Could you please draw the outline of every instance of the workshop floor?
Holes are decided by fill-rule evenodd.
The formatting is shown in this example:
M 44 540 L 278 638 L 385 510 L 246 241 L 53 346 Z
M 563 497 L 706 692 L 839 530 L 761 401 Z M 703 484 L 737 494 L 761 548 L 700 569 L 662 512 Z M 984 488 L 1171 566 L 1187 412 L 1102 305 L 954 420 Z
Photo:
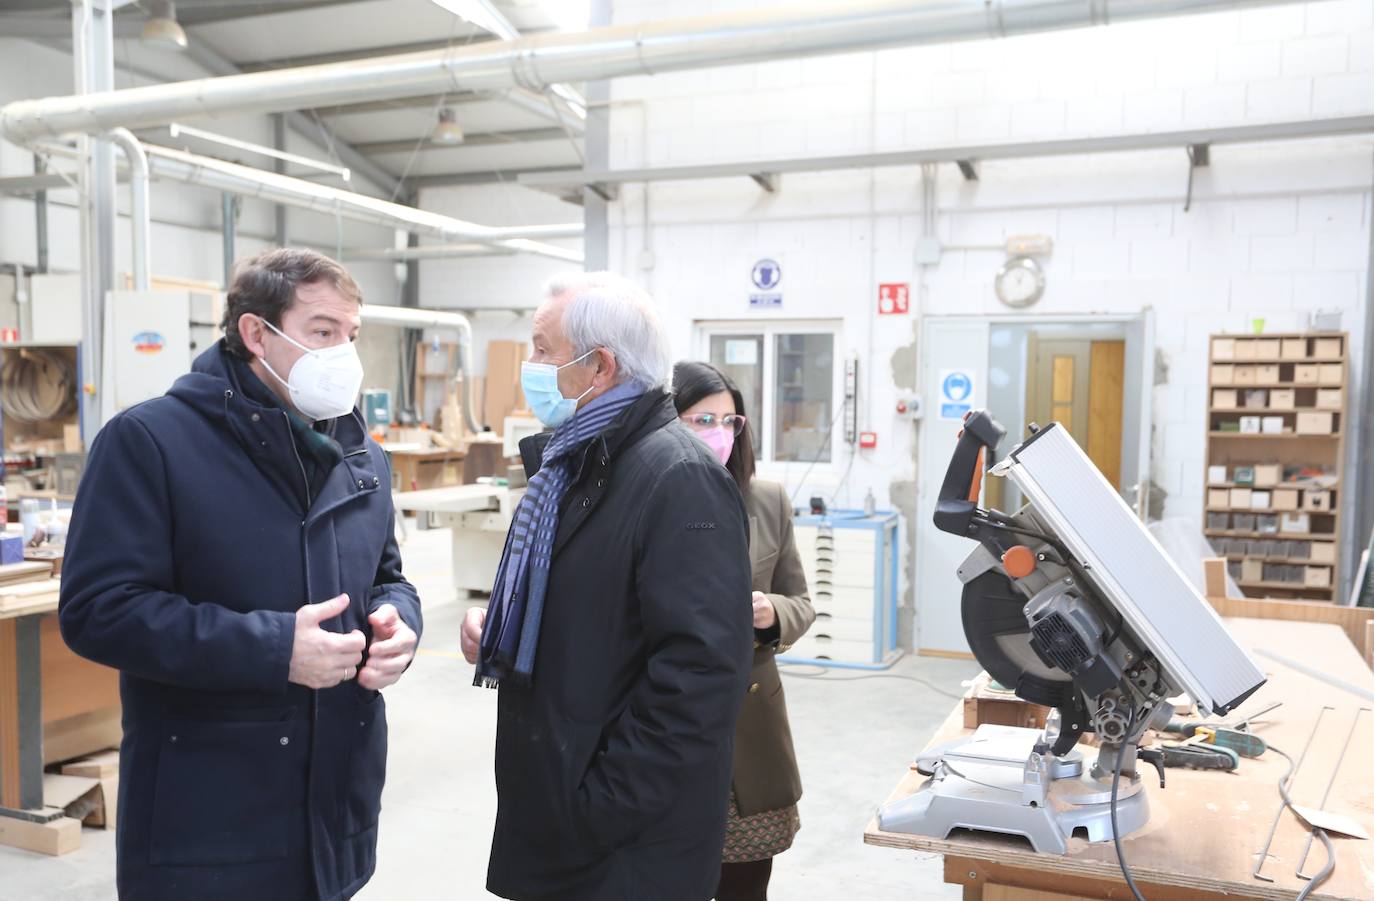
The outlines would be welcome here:
M 974 662 L 910 657 L 879 676 L 836 670 L 818 678 L 804 678 L 817 670 L 794 668 L 785 685 L 806 794 L 801 803 L 802 829 L 793 848 L 775 861 L 772 896 L 789 901 L 829 901 L 840 897 L 882 901 L 913 898 L 952 899 L 962 897 L 958 887 L 943 885 L 940 858 L 864 846 L 861 835 L 877 804 L 891 790 L 909 760 L 949 712 L 960 683 L 979 670 Z M 420 656 L 403 681 L 387 693 L 390 730 L 389 778 L 383 800 L 378 873 L 358 898 L 365 901 L 411 898 L 491 898 L 483 889 L 495 803 L 492 767 L 496 695 L 471 687 L 471 669 L 458 655 L 458 627 L 467 603 L 457 599 L 450 583 L 449 532 L 411 530 L 403 550 L 407 572 L 426 602 L 426 634 Z M 0 847 L 0 901 L 109 901 L 114 898 L 114 833 L 85 829 L 80 850 L 56 859 Z

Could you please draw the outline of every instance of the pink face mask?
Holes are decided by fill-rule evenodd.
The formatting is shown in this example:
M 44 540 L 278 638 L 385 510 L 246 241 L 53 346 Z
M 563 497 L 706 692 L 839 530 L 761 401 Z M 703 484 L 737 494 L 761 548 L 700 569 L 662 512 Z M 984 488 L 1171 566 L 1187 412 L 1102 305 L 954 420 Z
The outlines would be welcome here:
M 726 464 L 732 452 L 735 436 L 733 430 L 722 426 L 699 432 L 698 435 L 716 455 L 722 464 Z

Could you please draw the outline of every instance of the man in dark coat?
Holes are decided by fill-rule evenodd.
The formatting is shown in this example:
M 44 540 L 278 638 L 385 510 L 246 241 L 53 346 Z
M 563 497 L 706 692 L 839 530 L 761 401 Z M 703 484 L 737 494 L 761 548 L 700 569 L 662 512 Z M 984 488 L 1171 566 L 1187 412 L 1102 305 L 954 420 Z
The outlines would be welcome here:
M 622 278 L 594 273 L 554 284 L 535 318 L 532 359 L 522 380 L 530 407 L 557 430 L 526 441 L 520 449 L 532 482 L 515 520 L 490 608 L 468 611 L 462 645 L 481 682 L 499 685 L 496 760 L 498 804 L 486 887 L 500 896 L 525 901 L 707 901 L 719 876 L 736 715 L 747 689 L 753 639 L 747 516 L 736 484 L 712 453 L 680 423 L 666 385 L 670 366 L 667 345 L 647 296 Z M 516 577 L 517 562 L 532 553 L 527 581 Z
M 119 895 L 137 901 L 332 901 L 353 896 L 373 873 L 388 738 L 381 689 L 397 680 L 410 660 L 422 626 L 419 597 L 403 576 L 394 530 L 388 462 L 353 406 L 362 372 L 352 345 L 360 325 L 358 286 L 339 264 L 309 250 L 271 250 L 239 266 L 228 295 L 224 339 L 205 352 L 165 396 L 126 410 L 107 423 L 94 440 L 73 513 L 62 580 L 60 621 L 64 638 L 76 653 L 120 670 L 124 734 L 121 747 L 117 845 Z

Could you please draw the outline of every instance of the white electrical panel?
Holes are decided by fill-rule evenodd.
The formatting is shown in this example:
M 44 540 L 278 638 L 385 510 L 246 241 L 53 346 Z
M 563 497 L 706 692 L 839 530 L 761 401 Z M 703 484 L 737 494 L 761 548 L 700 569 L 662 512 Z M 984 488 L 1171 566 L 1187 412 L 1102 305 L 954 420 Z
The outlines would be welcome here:
M 106 320 L 107 377 L 105 381 L 115 412 L 165 393 L 179 376 L 188 372 L 192 361 L 192 312 L 196 306 L 204 314 L 205 295 L 184 291 L 112 291 L 109 295 Z

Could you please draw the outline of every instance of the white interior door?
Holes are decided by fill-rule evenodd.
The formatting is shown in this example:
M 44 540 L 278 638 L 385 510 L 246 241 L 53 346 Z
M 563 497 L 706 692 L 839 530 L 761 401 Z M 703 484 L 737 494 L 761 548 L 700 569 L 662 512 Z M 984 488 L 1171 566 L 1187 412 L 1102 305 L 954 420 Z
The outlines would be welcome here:
M 923 409 L 918 452 L 918 520 L 913 527 L 915 562 L 915 645 L 918 651 L 968 652 L 961 620 L 961 585 L 956 575 L 957 567 L 976 546 L 970 540 L 938 531 L 932 522 L 938 494 L 963 421 L 959 408 L 966 405 L 974 409 L 986 405 L 989 344 L 989 321 L 984 319 L 930 317 L 923 322 Z

